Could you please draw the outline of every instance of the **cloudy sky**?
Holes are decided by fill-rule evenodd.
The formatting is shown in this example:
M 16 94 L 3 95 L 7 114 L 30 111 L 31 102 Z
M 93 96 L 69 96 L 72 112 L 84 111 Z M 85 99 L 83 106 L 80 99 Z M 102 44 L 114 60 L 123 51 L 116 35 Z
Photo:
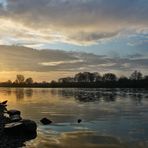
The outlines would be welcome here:
M 0 76 L 5 76 L 9 77 L 12 73 L 24 72 L 25 74 L 29 72 L 38 75 L 38 79 L 47 79 L 50 72 L 50 79 L 59 77 L 59 76 L 71 75 L 79 71 L 95 71 L 104 72 L 111 71 L 120 75 L 124 73 L 126 75 L 136 69 L 140 70 L 147 74 L 148 62 L 148 16 L 147 18 L 148 10 L 148 0 L 0 0 L 0 45 L 11 45 L 8 47 L 0 46 L 1 53 L 0 68 Z M 32 53 L 32 49 L 19 47 L 17 50 L 12 45 L 23 46 L 33 48 L 38 50 L 34 52 L 38 55 L 33 58 L 29 57 Z M 15 59 L 14 62 L 5 59 L 6 53 L 3 49 L 7 49 L 7 54 L 11 60 Z M 23 53 L 29 50 L 29 53 L 24 57 Z M 27 67 L 27 63 L 28 60 L 31 64 Z M 41 49 L 48 49 L 48 55 L 46 51 Z M 21 52 L 21 56 L 17 56 L 19 52 Z M 50 55 L 54 54 L 54 58 Z

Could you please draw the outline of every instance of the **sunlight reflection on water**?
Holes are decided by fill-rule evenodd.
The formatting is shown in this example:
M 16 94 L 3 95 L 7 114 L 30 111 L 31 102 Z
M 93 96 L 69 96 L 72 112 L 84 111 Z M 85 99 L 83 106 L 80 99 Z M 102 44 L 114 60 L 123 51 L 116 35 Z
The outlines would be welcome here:
M 0 101 L 8 100 L 8 108 L 11 109 L 15 108 L 21 110 L 23 118 L 28 118 L 36 121 L 38 125 L 38 135 L 36 139 L 28 142 L 26 142 L 26 147 L 32 148 L 35 147 L 63 147 L 61 148 L 70 147 L 82 147 L 82 145 L 89 147 L 130 147 L 131 145 L 135 147 L 147 147 L 148 135 L 148 118 L 148 90 L 128 89 L 35 89 L 21 88 L 17 89 L 13 88 L 0 88 Z M 53 124 L 49 126 L 44 126 L 39 122 L 42 117 L 46 117 L 52 120 Z M 79 118 L 82 119 L 82 123 L 78 124 L 77 121 Z

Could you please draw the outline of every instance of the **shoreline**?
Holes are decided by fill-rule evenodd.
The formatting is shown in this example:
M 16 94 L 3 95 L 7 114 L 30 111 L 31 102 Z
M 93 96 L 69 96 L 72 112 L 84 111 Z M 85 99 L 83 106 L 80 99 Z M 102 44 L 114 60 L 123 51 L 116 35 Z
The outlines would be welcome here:
M 82 87 L 78 86 L 56 86 L 58 87 L 54 86 L 56 87 L 48 86 L 0 86 L 0 88 L 33 88 L 31 89 L 38 88 L 59 88 L 64 89 L 68 88 L 66 89 L 71 88 L 85 88 L 83 89 L 87 88 L 90 89 L 88 88 L 93 89 L 148 89 L 148 87 L 136 87 L 138 86 L 132 87 L 103 87 L 99 86 L 101 87 L 97 87 L 93 86 L 95 87 L 91 86 L 80 86 Z

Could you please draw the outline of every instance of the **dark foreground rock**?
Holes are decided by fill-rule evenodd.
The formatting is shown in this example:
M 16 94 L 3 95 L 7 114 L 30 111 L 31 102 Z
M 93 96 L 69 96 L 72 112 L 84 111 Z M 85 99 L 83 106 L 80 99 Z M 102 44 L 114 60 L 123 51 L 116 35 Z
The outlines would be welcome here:
M 45 125 L 48 125 L 52 123 L 52 121 L 46 118 L 44 118 L 40 120 L 41 123 Z
M 36 138 L 37 134 L 36 129 L 37 127 L 35 122 L 30 120 L 22 120 L 23 123 L 18 123 L 20 122 L 15 123 L 5 124 L 5 126 L 0 126 L 3 128 L 0 128 L 0 148 L 19 148 L 25 146 L 24 144 L 25 142 Z M 5 120 L 8 120 L 6 119 L 2 118 Z
M 34 121 L 30 120 L 22 120 L 18 122 L 14 122 L 6 124 L 5 124 L 4 128 L 4 132 L 7 134 L 18 135 L 16 134 L 21 135 L 31 135 L 35 133 L 36 133 L 37 127 L 36 123 Z
M 29 141 L 36 138 L 37 134 L 33 133 L 35 134 L 27 135 L 18 135 L 20 136 L 16 135 L 12 135 L 14 134 L 9 135 L 8 133 L 8 135 L 5 133 L 3 133 L 0 138 L 0 148 L 19 148 L 25 146 L 25 142 L 28 141 Z
M 7 104 L 6 106 L 7 101 L 5 101 L 0 103 L 0 148 L 19 148 L 25 146 L 24 144 L 25 142 L 36 138 L 37 134 L 36 132 L 37 126 L 37 125 L 34 121 L 30 120 L 21 120 L 22 118 L 20 116 L 21 112 L 16 110 L 12 110 L 8 112 L 6 108 Z M 10 116 L 8 117 L 5 116 L 6 113 Z

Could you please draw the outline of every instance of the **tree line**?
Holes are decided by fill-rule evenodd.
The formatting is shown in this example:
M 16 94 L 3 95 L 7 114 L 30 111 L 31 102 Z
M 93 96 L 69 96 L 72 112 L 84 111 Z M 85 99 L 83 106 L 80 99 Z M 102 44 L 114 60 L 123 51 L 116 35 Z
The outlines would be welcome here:
M 49 86 L 50 83 L 46 82 L 39 82 L 41 83 L 37 82 L 34 82 L 33 78 L 31 77 L 25 78 L 25 76 L 20 74 L 18 74 L 17 76 L 16 74 L 16 79 L 13 81 L 9 80 L 5 82 L 0 82 L 0 87 L 45 87 Z
M 61 78 L 59 79 L 57 84 L 61 85 L 62 86 L 69 87 L 73 86 L 74 87 L 95 87 L 93 88 L 102 87 L 119 88 L 147 88 L 148 86 L 148 75 L 145 75 L 145 76 L 139 71 L 135 70 L 129 77 L 124 76 L 118 77 L 113 73 L 106 73 L 102 75 L 96 72 L 93 73 L 89 72 L 85 72 L 81 73 L 81 72 L 77 74 L 73 77 L 69 77 Z
M 50 82 L 42 81 L 44 82 L 34 82 L 33 78 L 30 77 L 26 78 L 25 79 L 24 75 L 18 75 L 17 74 L 16 79 L 13 83 L 10 79 L 6 82 L 1 82 L 0 85 L 2 87 L 54 87 L 58 88 L 63 87 L 70 87 L 97 88 L 120 88 L 148 88 L 148 75 L 145 75 L 145 76 L 139 71 L 135 71 L 128 77 L 124 76 L 118 77 L 113 73 L 106 73 L 102 75 L 97 72 L 92 73 L 90 72 L 82 72 L 78 73 L 73 77 L 67 77 L 58 79 L 58 81 L 54 81 L 54 80 Z
M 143 76 L 143 74 L 139 71 L 134 71 L 129 77 L 123 76 L 119 77 L 119 78 L 113 73 L 106 73 L 102 75 L 98 74 L 100 73 L 94 72 L 95 73 L 85 72 L 76 74 L 74 77 L 69 77 L 61 78 L 57 81 L 60 83 L 71 82 L 101 82 L 99 81 L 106 82 L 122 81 L 137 81 L 144 80 L 148 79 L 148 76 Z

